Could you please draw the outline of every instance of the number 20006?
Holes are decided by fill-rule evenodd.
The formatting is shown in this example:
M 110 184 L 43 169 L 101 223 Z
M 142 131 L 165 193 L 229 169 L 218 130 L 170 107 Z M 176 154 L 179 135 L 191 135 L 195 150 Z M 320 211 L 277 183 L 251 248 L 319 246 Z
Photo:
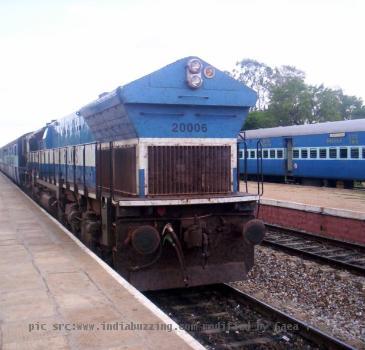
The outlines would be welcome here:
M 198 123 L 194 123 L 196 124 L 190 123 L 173 123 L 172 126 L 172 132 L 203 132 L 203 133 L 207 132 L 208 128 L 207 129 L 207 124 L 203 123 L 204 124 Z

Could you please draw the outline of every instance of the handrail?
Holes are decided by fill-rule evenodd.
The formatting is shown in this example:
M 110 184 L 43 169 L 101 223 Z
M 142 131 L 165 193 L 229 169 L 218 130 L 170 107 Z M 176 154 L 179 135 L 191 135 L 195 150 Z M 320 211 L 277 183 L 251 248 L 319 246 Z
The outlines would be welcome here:
M 264 192 L 263 179 L 263 148 L 260 138 L 257 142 L 256 148 L 257 162 L 257 174 L 256 172 L 257 178 L 257 192 L 259 196 L 262 196 Z
M 243 180 L 245 184 L 246 194 L 248 191 L 248 174 L 247 157 L 247 153 L 248 153 L 247 149 L 247 145 L 245 132 L 243 132 L 243 138 L 241 132 L 239 135 L 239 142 L 237 142 L 237 175 L 238 191 L 240 188 L 240 155 L 240 143 L 243 143 L 243 147 L 244 147 L 243 151 L 244 167 L 243 176 Z
M 247 161 L 248 155 L 248 149 L 246 140 L 244 140 L 244 174 L 243 174 L 246 190 L 247 193 L 248 191 L 248 165 Z

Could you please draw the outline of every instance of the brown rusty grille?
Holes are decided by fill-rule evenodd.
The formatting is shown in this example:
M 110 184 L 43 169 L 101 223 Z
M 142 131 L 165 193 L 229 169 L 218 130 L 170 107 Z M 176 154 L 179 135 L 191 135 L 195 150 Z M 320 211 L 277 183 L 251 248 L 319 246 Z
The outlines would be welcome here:
M 99 178 L 100 184 L 100 189 L 103 193 L 104 191 L 108 192 L 110 188 L 111 182 L 110 183 L 111 177 L 111 164 L 110 149 L 99 149 L 97 155 L 98 155 L 97 168 L 97 177 Z
M 192 194 L 204 194 L 225 193 L 230 192 L 231 186 L 231 150 L 230 146 L 148 146 L 148 189 L 149 195 Z
M 127 146 L 129 147 L 115 148 L 113 151 L 113 165 L 114 193 L 121 195 L 136 195 L 136 174 L 137 176 L 136 167 L 136 146 Z
M 137 188 L 136 179 L 137 174 L 136 165 L 136 146 L 119 147 L 113 148 L 111 145 L 109 148 L 99 149 L 97 153 L 97 175 L 99 186 L 99 190 L 103 193 L 110 193 L 121 196 L 136 195 Z

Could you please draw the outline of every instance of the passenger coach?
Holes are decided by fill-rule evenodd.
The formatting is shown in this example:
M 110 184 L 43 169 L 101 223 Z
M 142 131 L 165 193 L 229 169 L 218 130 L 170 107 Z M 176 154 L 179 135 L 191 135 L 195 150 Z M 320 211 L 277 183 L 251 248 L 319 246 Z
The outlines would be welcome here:
M 355 181 L 365 181 L 365 119 L 352 120 L 312 124 L 252 130 L 241 133 L 239 138 L 240 148 L 240 173 L 243 177 L 246 168 L 248 176 L 255 176 L 262 171 L 264 178 L 268 180 L 283 180 L 314 184 L 335 185 L 337 181 L 342 181 L 346 187 L 352 187 Z M 244 156 L 244 150 L 246 146 L 246 162 Z

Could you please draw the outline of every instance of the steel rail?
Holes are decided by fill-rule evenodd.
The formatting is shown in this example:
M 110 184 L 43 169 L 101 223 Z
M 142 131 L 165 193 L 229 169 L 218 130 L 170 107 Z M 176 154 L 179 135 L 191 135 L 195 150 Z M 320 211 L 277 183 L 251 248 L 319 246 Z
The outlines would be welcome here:
M 209 349 L 297 349 L 301 348 L 312 349 L 345 350 L 351 350 L 355 348 L 328 334 L 275 308 L 240 290 L 227 284 L 217 284 L 208 286 L 185 289 L 168 290 L 145 293 L 153 302 L 184 328 L 188 325 L 221 324 L 234 320 L 233 327 L 219 329 L 207 330 L 196 328 L 185 330 Z M 247 329 L 247 325 L 252 326 Z
M 327 264 L 365 275 L 365 247 L 358 244 L 342 241 L 332 238 L 325 237 L 304 232 L 272 225 L 266 225 L 269 231 L 262 243 L 263 245 L 268 246 L 294 254 L 307 257 Z M 333 253 L 335 249 L 341 249 L 333 255 L 326 256 L 326 254 L 331 254 L 331 248 Z M 359 255 L 359 257 L 354 257 L 353 254 Z M 275 234 L 282 237 L 276 238 Z M 275 237 L 270 239 L 270 235 Z M 356 264 L 356 260 L 360 261 Z M 292 246 L 293 244 L 298 246 Z M 314 251 L 309 251 L 314 249 Z
M 238 298 L 236 299 L 241 299 L 252 304 L 264 314 L 271 315 L 283 323 L 296 324 L 300 327 L 298 332 L 304 337 L 312 341 L 318 345 L 327 349 L 354 349 L 354 348 L 338 339 L 296 318 L 291 316 L 284 312 L 236 288 L 226 284 L 224 284 L 222 288 L 227 289 L 223 292 L 230 293 Z

